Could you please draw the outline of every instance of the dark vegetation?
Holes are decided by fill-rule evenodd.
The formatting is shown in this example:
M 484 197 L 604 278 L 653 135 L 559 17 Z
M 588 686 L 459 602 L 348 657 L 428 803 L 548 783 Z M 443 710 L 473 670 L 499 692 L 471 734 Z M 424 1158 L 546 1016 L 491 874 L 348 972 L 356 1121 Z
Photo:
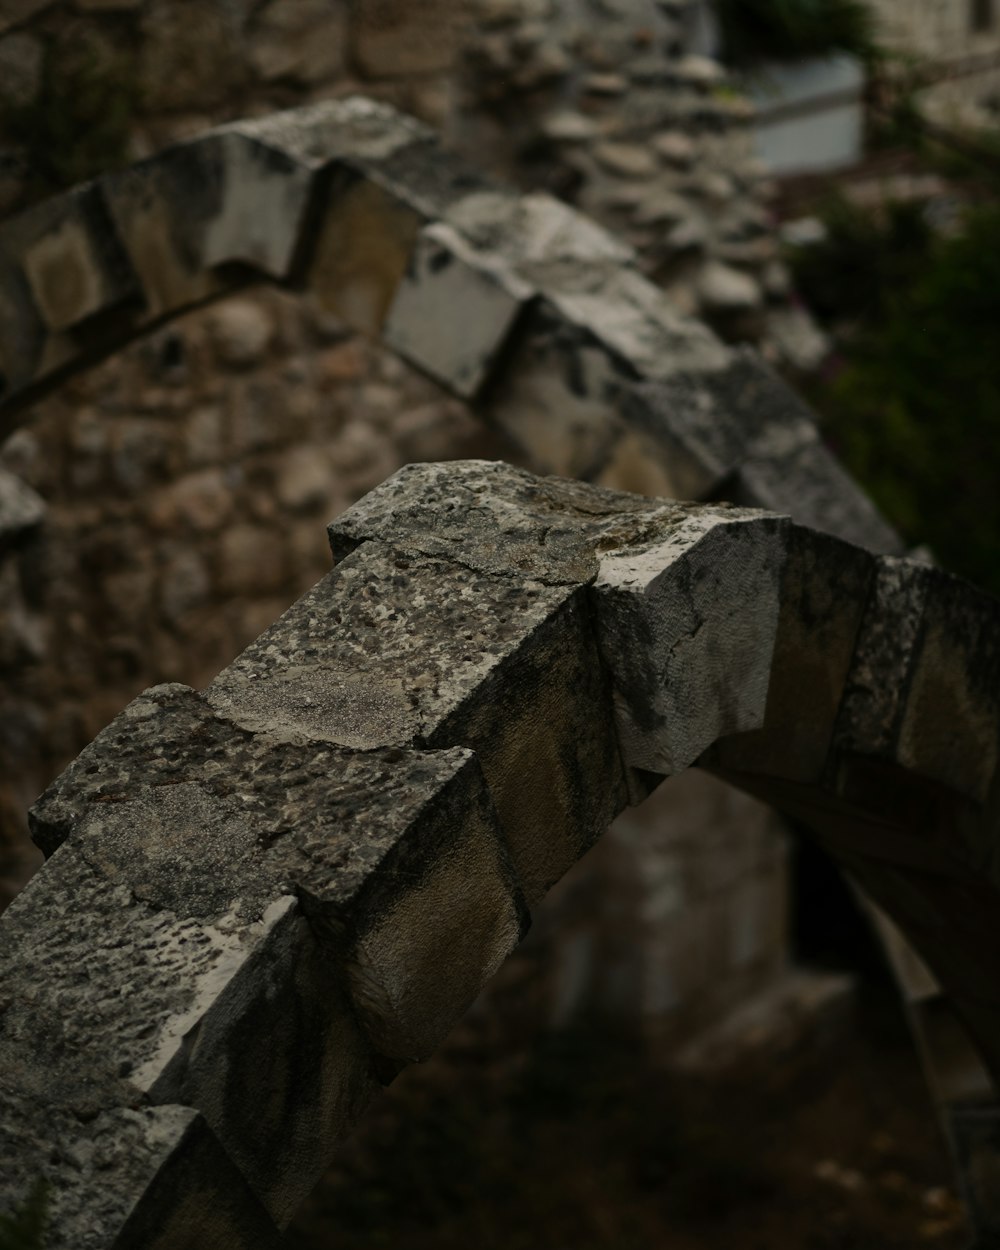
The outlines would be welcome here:
M 996 193 L 1000 179 L 961 150 L 950 148 L 934 156 L 934 167 L 963 181 L 976 166 L 976 180 L 956 189 L 952 228 L 943 234 L 933 223 L 933 206 L 918 202 L 888 204 L 877 214 L 835 199 L 825 208 L 826 242 L 802 251 L 795 265 L 798 285 L 809 305 L 833 329 L 840 353 L 824 382 L 811 388 L 811 397 L 825 418 L 828 437 L 836 452 L 912 544 L 927 543 L 942 564 L 1000 595 L 1000 492 L 997 488 L 1000 418 L 1000 207 Z
M 862 0 L 716 0 L 715 8 L 720 25 L 723 44 L 723 58 L 729 65 L 751 67 L 763 62 L 793 60 L 842 52 L 870 59 L 876 52 L 871 11 Z

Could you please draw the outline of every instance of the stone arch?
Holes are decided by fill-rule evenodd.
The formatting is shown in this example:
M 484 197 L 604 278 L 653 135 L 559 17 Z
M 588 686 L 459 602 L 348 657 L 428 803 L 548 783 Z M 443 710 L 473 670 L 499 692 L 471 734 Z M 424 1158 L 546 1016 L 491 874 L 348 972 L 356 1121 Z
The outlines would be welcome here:
M 58 1244 L 133 1246 L 159 1221 L 164 1245 L 199 1244 L 190 1213 L 213 1191 L 251 1190 L 239 1217 L 284 1223 L 379 1080 L 429 1052 L 522 935 L 527 911 L 629 801 L 696 761 L 801 817 L 903 926 L 948 990 L 992 1071 L 1000 1070 L 1000 1010 L 994 982 L 993 798 L 997 760 L 996 602 L 944 574 L 870 553 L 768 514 L 724 505 L 676 505 L 530 474 L 488 461 L 404 469 L 330 527 L 337 567 L 200 694 L 181 686 L 156 687 L 132 703 L 45 794 L 31 815 L 35 836 L 52 858 L 5 917 L 4 1122 L 17 1186 L 44 1172 L 55 1186 Z M 947 727 L 930 692 L 944 680 L 953 696 Z M 51 1163 L 54 1134 L 74 1163 Z
M 638 461 L 657 492 L 696 497 L 725 492 L 743 502 L 789 510 L 825 531 L 877 550 L 899 551 L 894 536 L 821 446 L 806 409 L 752 354 L 729 351 L 698 323 L 680 318 L 634 268 L 626 248 L 547 196 L 518 197 L 485 185 L 435 150 L 429 133 L 379 105 L 349 101 L 225 128 L 76 192 L 0 229 L 0 313 L 8 421 L 47 386 L 158 322 L 256 278 L 307 289 L 485 411 L 519 441 L 539 467 L 599 480 L 609 465 Z M 995 1072 L 986 938 L 990 900 L 974 869 L 989 865 L 982 813 L 991 807 L 995 709 L 988 700 L 993 603 L 930 569 L 869 555 L 801 528 L 710 509 L 679 525 L 676 567 L 619 566 L 668 595 L 670 617 L 690 625 L 669 643 L 670 659 L 694 654 L 679 740 L 670 728 L 679 709 L 642 704 L 650 672 L 644 649 L 623 649 L 615 675 L 620 737 L 595 774 L 616 803 L 643 793 L 644 776 L 700 764 L 803 819 L 919 942 Z M 251 993 L 259 1019 L 273 1020 L 281 1002 L 299 1029 L 333 1029 L 374 1078 L 430 1041 L 395 1018 L 416 1000 L 437 1003 L 434 987 L 388 975 L 399 942 L 381 931 L 376 953 L 355 944 L 299 881 L 294 921 L 260 912 L 259 924 L 283 923 L 284 944 L 254 946 L 271 979 Z M 145 1207 L 183 1164 L 166 1141 L 175 1130 L 204 1143 L 184 1157 L 223 1150 L 279 1223 L 288 1213 L 287 1176 L 264 1180 L 233 1115 L 218 1057 L 189 1008 L 170 1017 L 188 1024 L 157 1097 L 169 1087 L 177 1110 L 129 1122 L 157 1158 Z M 394 536 L 385 498 L 430 524 L 442 499 L 440 481 L 405 478 L 335 542 L 405 550 L 401 559 L 453 559 L 456 546 Z M 225 725 L 236 723 L 246 744 L 283 737 L 287 710 L 252 725 L 169 690 L 133 705 L 119 747 L 176 702 L 183 732 L 220 738 L 212 749 L 226 760 Z M 554 848 L 529 836 L 498 932 L 515 936 L 523 914 L 518 891 L 533 902 L 583 846 Z M 718 690 L 703 662 L 719 645 L 718 619 L 706 632 L 695 592 L 704 578 L 742 613 L 754 599 L 746 630 L 733 632 Z M 336 746 L 356 752 L 414 696 L 404 683 L 378 706 L 362 681 L 339 710 L 359 736 Z M 527 698 L 516 741 L 538 745 L 538 723 L 558 723 L 559 683 L 526 653 L 513 690 L 537 686 L 555 700 L 545 712 Z M 471 486 L 449 483 L 475 513 L 514 491 L 513 518 L 533 488 L 471 469 Z M 476 799 L 479 824 L 518 830 L 525 820 L 498 772 Z M 351 952 L 351 973 L 333 975 L 336 1023 L 310 992 L 329 975 L 311 944 Z M 361 1077 L 331 1091 L 323 1068 L 311 1074 L 310 1104 L 333 1098 L 341 1124 L 365 1094 Z M 635 506 L 549 487 L 555 512 L 635 515 Z M 600 833 L 610 801 L 546 786 L 535 797 L 561 795 L 586 828 Z M 607 655 L 592 639 L 577 684 L 606 702 Z M 208 939 L 211 969 L 243 967 L 230 919 Z M 51 850 L 74 824 L 73 814 L 48 823 L 42 807 L 36 820 L 39 839 Z M 524 577 L 531 541 L 505 572 L 500 556 L 479 571 L 485 579 Z M 212 804 L 180 782 L 193 805 L 182 819 L 215 823 Z M 620 629 L 659 646 L 649 620 L 626 611 Z M 114 879 L 114 855 L 100 866 L 83 857 L 77 867 L 91 881 Z M 49 868 L 30 897 L 40 901 L 51 885 L 65 904 L 68 886 Z M 610 553 L 633 534 L 624 521 L 599 535 Z M 942 845 L 948 821 L 970 842 L 957 857 Z M 961 941 L 942 941 L 938 927 L 945 914 L 963 922 Z M 628 764 L 617 784 L 607 785 L 607 759 L 620 751 Z M 176 821 L 157 785 L 151 823 Z M 445 997 L 450 1010 L 476 978 L 467 973 Z M 771 590 L 750 594 L 746 570 L 755 568 Z M 264 835 L 279 845 L 289 830 L 281 815 Z M 98 1118 L 122 1110 L 117 1093 L 105 1096 Z M 934 707 L 950 707 L 948 726 L 931 728 Z M 476 761 L 452 761 L 456 777 L 476 773 Z M 377 782 L 390 794 L 393 760 L 387 760 Z M 491 870 L 511 884 L 506 850 Z M 438 910 L 450 894 L 437 882 L 428 888 Z M 431 787 L 430 808 L 457 803 Z M 721 588 L 714 558 L 737 580 Z M 71 793 L 79 762 L 55 788 Z M 563 756 L 534 750 L 556 772 Z M 288 747 L 313 740 L 298 724 Z M 302 1130 L 283 1149 L 300 1158 Z M 304 925 L 309 953 L 297 970 Z M 652 533 L 674 524 L 658 512 Z M 194 941 L 182 926 L 169 943 Z M 576 627 L 587 636 L 588 605 Z
M 475 406 L 520 444 L 534 469 L 598 482 L 615 469 L 645 493 L 692 499 L 724 495 L 750 505 L 791 512 L 798 520 L 875 550 L 900 553 L 899 540 L 823 446 L 808 408 L 752 351 L 728 348 L 701 322 L 678 313 L 665 295 L 641 275 L 633 250 L 581 214 L 545 194 L 521 195 L 493 184 L 439 147 L 431 130 L 384 105 L 355 97 L 231 124 L 47 202 L 0 226 L 0 436 L 11 432 L 31 402 L 70 375 L 179 313 L 257 281 L 305 292 Z

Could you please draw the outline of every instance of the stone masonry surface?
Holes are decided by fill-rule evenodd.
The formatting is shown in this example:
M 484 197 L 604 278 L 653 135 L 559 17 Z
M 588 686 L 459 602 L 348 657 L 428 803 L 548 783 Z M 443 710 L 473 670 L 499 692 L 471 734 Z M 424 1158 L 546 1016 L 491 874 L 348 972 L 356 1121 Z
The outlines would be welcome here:
M 128 707 L 45 794 L 31 814 L 36 837 L 52 857 L 0 924 L 6 1007 L 0 1020 L 5 1149 L 21 1151 L 5 1202 L 23 1201 L 25 1178 L 44 1176 L 53 1183 L 54 1245 L 128 1246 L 137 1211 L 192 1212 L 194 1191 L 229 1193 L 212 1211 L 234 1246 L 264 1208 L 277 1228 L 284 1224 L 374 1090 L 406 1061 L 426 1055 L 522 936 L 527 910 L 635 793 L 700 757 L 708 766 L 800 817 L 900 923 L 937 974 L 994 1072 L 1000 1067 L 1000 1015 L 992 950 L 991 809 L 972 773 L 949 771 L 955 737 L 997 772 L 995 683 L 974 680 L 1000 621 L 999 605 L 942 573 L 920 571 L 923 618 L 963 625 L 896 639 L 901 663 L 913 674 L 927 661 L 971 674 L 943 732 L 918 680 L 904 685 L 887 717 L 851 711 L 895 607 L 893 593 L 868 593 L 905 567 L 760 512 L 639 499 L 486 461 L 412 467 L 390 480 L 330 528 L 338 566 L 200 695 L 181 685 L 153 688 Z M 781 691 L 793 681 L 834 685 L 831 697 L 806 704 L 811 741 L 828 744 L 792 782 L 759 745 L 799 731 Z M 100 1178 L 88 1172 L 89 1144 L 67 1164 L 38 1133 L 38 1122 L 102 1125 L 124 1116 L 142 1133 L 162 1117 L 148 1152 L 115 1133 L 102 1138 Z M 815 654 L 804 610 L 852 585 L 859 645 L 846 666 Z M 546 786 L 570 796 L 571 819 L 541 821 L 508 790 Z M 189 1133 L 198 1131 L 207 1163 L 191 1175 Z M 675 687 L 698 694 L 692 702 L 659 701 Z M 385 647 L 371 648 L 374 625 L 385 626 Z M 906 790 L 926 807 L 917 826 Z M 578 813 L 590 814 L 591 831 L 581 842 Z M 567 650 L 583 669 L 559 667 Z M 872 773 L 895 784 L 870 788 Z

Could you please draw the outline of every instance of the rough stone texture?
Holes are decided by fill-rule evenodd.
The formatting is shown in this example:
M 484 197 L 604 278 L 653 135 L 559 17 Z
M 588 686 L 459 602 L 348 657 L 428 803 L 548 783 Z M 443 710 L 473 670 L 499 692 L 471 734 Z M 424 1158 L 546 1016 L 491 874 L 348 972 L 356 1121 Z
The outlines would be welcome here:
M 638 552 L 611 553 L 604 558 L 596 585 L 601 649 L 614 673 L 616 709 L 624 760 L 633 767 L 668 776 L 684 769 L 721 735 L 759 728 L 763 721 L 778 619 L 781 574 L 786 554 L 782 519 L 747 517 L 734 510 L 733 518 L 694 514 L 665 538 Z
M 809 783 L 819 782 L 828 759 L 834 728 L 852 661 L 867 594 L 875 569 L 875 561 L 865 551 L 795 528 L 789 535 L 788 557 L 782 579 L 780 614 L 764 722 L 758 731 L 719 743 L 711 758 L 732 771 L 766 773 L 771 776 Z
M 26 535 L 36 529 L 44 520 L 46 509 L 44 502 L 37 493 L 9 471 L 0 469 L 0 557 Z
M 490 375 L 515 320 L 534 291 L 507 269 L 481 262 L 456 232 L 442 223 L 424 229 L 388 315 L 384 331 L 386 344 L 463 398 L 474 399 Z
M 517 568 L 556 584 L 595 578 L 598 631 L 603 657 L 612 672 L 625 762 L 665 776 L 682 770 L 722 734 L 760 726 L 777 623 L 779 578 L 784 558 L 780 519 L 760 519 L 723 506 L 694 510 L 582 487 L 570 481 L 537 479 L 502 465 L 471 464 L 459 478 L 456 470 L 416 466 L 398 475 L 330 528 L 335 555 L 362 538 L 377 538 L 435 553 L 454 548 L 456 533 L 463 533 L 462 562 L 483 569 Z M 717 665 L 719 685 L 713 686 L 712 665 Z
M 53 1250 L 170 1250 L 179 1245 L 210 1245 L 225 1250 L 276 1250 L 280 1243 L 278 1231 L 196 1111 L 181 1106 L 108 1110 L 86 1120 L 55 1103 L 37 1102 L 4 1084 L 0 1084 L 0 1150 L 5 1163 L 3 1200 L 21 1205 L 41 1180 L 48 1184 L 49 1212 L 45 1245 Z
M 0 1038 L 7 1073 L 22 1093 L 56 1101 L 83 1116 L 140 1098 L 197 1107 L 279 1224 L 287 1221 L 316 1180 L 327 1155 L 372 1094 L 379 1065 L 369 1046 L 394 1062 L 426 1056 L 520 938 L 525 918 L 480 775 L 467 753 L 348 752 L 287 728 L 284 736 L 253 736 L 219 720 L 193 690 L 159 687 L 131 704 L 33 809 L 35 834 L 48 849 L 63 843 L 49 867 L 10 909 L 3 926 L 5 978 L 40 986 L 6 1010 Z M 38 1069 L 25 1067 L 22 1046 L 32 1036 Z M 38 974 L 57 950 L 61 976 Z M 66 956 L 75 941 L 87 953 L 82 963 Z M 45 913 L 45 941 L 28 939 Z
M 617 766 L 617 749 L 606 725 L 593 724 L 591 702 L 608 698 L 576 584 L 562 585 L 476 571 L 460 551 L 461 563 L 411 554 L 405 543 L 367 543 L 344 561 L 208 687 L 207 696 L 220 713 L 255 731 L 286 725 L 360 751 L 389 746 L 465 746 L 475 751 L 494 796 L 515 864 L 529 900 L 537 900 L 602 831 L 621 805 L 621 781 L 607 785 Z M 543 746 L 531 731 L 539 724 L 550 725 L 551 737 Z
M 822 449 L 806 420 L 775 418 L 785 402 L 761 369 L 740 363 L 694 323 L 684 321 L 630 268 L 629 254 L 574 215 L 541 198 L 524 205 L 508 194 L 469 193 L 469 174 L 441 159 L 412 124 L 358 101 L 228 128 L 212 140 L 214 153 L 192 161 L 195 180 L 224 185 L 217 207 L 186 222 L 184 195 L 174 195 L 182 249 L 168 264 L 144 257 L 154 280 L 175 275 L 180 303 L 246 278 L 246 265 L 298 281 L 315 240 L 297 238 L 300 206 L 311 199 L 316 222 L 326 222 L 323 254 L 335 258 L 322 287 L 331 307 L 343 306 L 355 322 L 377 332 L 405 278 L 418 232 L 430 218 L 448 215 L 446 230 L 467 232 L 460 244 L 472 269 L 514 274 L 545 294 L 547 306 L 525 323 L 512 380 L 495 387 L 445 350 L 457 331 L 445 323 L 420 349 L 458 389 L 520 387 L 528 417 L 517 427 L 514 404 L 507 405 L 511 427 L 543 465 L 547 456 L 565 456 L 569 438 L 582 428 L 573 465 L 548 460 L 548 467 L 586 473 L 662 494 L 714 489 L 734 466 L 741 500 L 795 509 L 827 530 L 870 543 L 878 521 Z M 167 422 L 150 422 L 142 435 L 118 419 L 106 448 L 88 436 L 83 460 L 70 473 L 98 481 L 104 456 L 110 454 L 119 485 L 134 498 L 158 488 L 173 465 Z M 102 350 L 137 324 L 128 302 L 99 294 L 66 332 L 25 314 L 17 322 L 36 336 L 24 363 L 41 342 L 47 371 Z M 239 602 L 233 615 L 258 627 L 277 603 L 284 548 L 265 528 L 276 521 L 274 501 L 252 486 L 261 468 L 249 464 L 252 519 L 242 526 L 244 551 L 266 555 L 255 570 L 249 557 L 226 585 L 249 601 L 257 591 L 273 598 L 263 603 Z M 735 441 L 744 465 L 727 463 L 728 427 L 717 440 L 677 416 L 664 432 L 647 404 L 630 404 L 631 385 L 651 376 L 668 385 L 690 379 L 693 396 L 707 394 L 725 419 L 729 403 L 747 424 Z M 284 404 L 284 383 L 303 379 L 310 367 L 303 358 L 292 366 L 281 384 L 247 386 L 216 436 L 260 452 L 280 442 L 273 415 L 279 403 L 289 422 L 301 420 L 300 393 Z M 180 638 L 192 637 L 210 600 L 211 557 L 164 545 L 160 596 L 165 616 Z M 733 178 L 697 175 L 690 192 L 727 215 L 710 225 L 694 218 L 678 222 L 725 248 L 756 248 L 760 221 L 735 213 Z M 653 180 L 639 180 L 635 209 L 648 222 L 682 189 Z M 916 727 L 907 739 L 912 756 L 947 770 L 947 742 Z M 165 342 L 163 395 L 169 410 L 170 387 L 200 362 L 180 360 Z M 77 626 L 67 617 L 66 662 L 74 675 L 86 671 Z M 164 212 L 159 237 L 153 225 L 143 237 L 155 254 L 158 238 L 174 250 L 177 232 Z M 44 295 L 36 267 L 35 289 L 17 308 L 44 305 L 51 321 L 64 315 Z M 137 644 L 123 634 L 114 641 L 123 671 L 139 665 Z M 552 401 L 568 416 L 562 431 L 538 433 Z M 243 214 L 236 191 L 241 185 L 268 207 L 267 213 Z M 538 362 L 538 325 L 560 342 L 549 360 Z M 342 446 L 379 444 L 356 420 Z M 319 496 L 309 483 L 281 490 L 281 500 Z M 703 101 L 683 115 L 701 124 L 718 111 Z M 121 586 L 107 581 L 109 595 L 120 601 L 136 573 L 125 569 Z M 313 178 L 326 161 L 337 155 L 351 168 Z M 291 185 L 272 175 L 276 152 L 282 155 Z M 962 783 L 979 794 L 984 782 L 981 768 Z M 222 637 L 221 624 L 206 612 L 200 624 Z M 81 569 L 86 569 L 91 538 L 83 534 Z M 8 737 L 17 737 L 24 717 L 11 717 Z M 546 52 L 538 61 L 551 72 L 559 59 Z M 649 66 L 635 72 L 635 83 L 651 81 Z M 538 881 L 550 880 L 551 869 L 535 864 Z M 350 212 L 340 193 L 357 187 Z M 714 384 L 715 377 L 728 378 L 729 398 Z M 380 248 L 373 221 L 392 241 Z M 350 300 L 352 263 L 360 275 Z M 884 527 L 875 544 L 892 547 Z M 66 254 L 74 257 L 83 245 L 73 239 Z M 720 259 L 736 262 L 737 252 L 716 252 Z M 30 473 L 46 473 L 37 455 Z M 176 515 L 201 516 L 185 504 Z M 238 489 L 240 468 L 225 485 Z M 135 630 L 126 610 L 121 629 Z M 384 396 L 371 410 L 386 411 Z M 18 453 L 31 461 L 27 442 Z M 76 558 L 61 554 L 64 569 Z
M 335 1139 L 359 1111 L 379 1076 L 431 1049 L 520 937 L 524 918 L 519 891 L 537 901 L 626 802 L 626 773 L 638 798 L 649 778 L 682 770 L 722 736 L 720 771 L 805 822 L 900 923 L 946 988 L 991 1071 L 1000 1069 L 989 807 L 980 778 L 992 774 L 997 719 L 992 666 L 1000 606 L 933 570 L 861 552 L 766 514 L 643 499 L 480 461 L 407 469 L 330 528 L 338 566 L 199 696 L 187 687 L 162 686 L 132 703 L 46 794 L 34 813 L 37 838 L 55 857 L 6 915 L 0 952 L 13 993 L 0 1020 L 2 1069 L 23 1097 L 49 1103 L 87 1121 L 145 1101 L 198 1111 L 279 1225 L 290 1215 Z M 686 861 L 691 897 L 663 954 L 668 974 L 643 994 L 660 1013 L 707 978 L 731 973 L 755 984 L 782 942 L 784 870 L 762 843 L 753 874 L 720 863 L 708 844 Z M 928 688 L 938 670 L 956 674 L 952 729 L 987 765 L 940 779 L 950 759 Z M 648 909 L 677 910 L 676 866 L 663 861 Z M 787 716 L 793 681 L 806 693 L 806 716 Z M 892 698 L 876 685 L 880 667 L 893 681 Z M 780 734 L 795 743 L 789 762 L 781 759 Z M 267 1071 L 266 1099 L 255 1083 Z
M 469 911 L 438 909 L 438 921 L 465 927 L 463 958 L 478 958 L 485 942 L 484 966 L 506 954 L 518 937 L 517 906 L 509 898 L 508 873 L 491 822 L 489 802 L 477 797 L 477 771 L 462 752 L 416 755 L 335 750 L 291 721 L 273 723 L 270 735 L 252 736 L 216 718 L 206 703 L 185 687 L 160 687 L 134 702 L 50 790 L 33 812 L 35 836 L 49 849 L 69 835 L 78 840 L 81 852 L 111 876 L 129 878 L 132 893 L 174 913 L 227 917 L 235 908 L 237 926 L 256 923 L 288 893 L 298 893 L 310 921 L 366 970 L 366 1014 L 377 1015 L 372 1029 L 422 1053 L 436 1042 L 437 1015 L 426 1007 L 445 991 L 419 986 L 419 971 L 406 969 L 418 950 L 440 968 L 451 942 L 402 930 L 411 955 L 396 955 L 395 975 L 417 976 L 412 1011 L 428 1011 L 426 1024 L 412 1018 L 392 999 L 375 1013 L 376 986 L 387 970 L 368 948 L 379 943 L 368 931 L 384 928 L 384 914 L 400 911 L 396 890 L 406 881 L 408 891 L 443 891 L 434 875 L 464 873 L 471 906 L 480 907 L 480 918 L 472 924 Z M 212 872 L 203 877 L 206 851 L 191 859 L 193 843 L 205 828 L 213 828 Z M 502 894 L 487 906 L 487 892 L 497 886 Z M 454 805 L 464 813 L 461 831 L 452 814 Z M 455 964 L 449 994 L 462 977 Z M 408 922 L 420 924 L 411 903 Z M 465 815 L 479 803 L 479 819 Z M 148 828 L 165 831 L 154 839 Z M 394 1023 L 393 1009 L 405 1018 Z
M 116 229 L 140 279 L 148 315 L 179 310 L 225 290 L 226 282 L 212 271 L 226 264 L 248 264 L 279 280 L 288 274 L 312 183 L 312 172 L 281 152 L 257 143 L 231 130 L 174 149 L 107 180 L 105 194 Z
M 94 187 L 85 187 L 0 226 L 0 371 L 5 389 L 28 383 L 35 375 L 45 375 L 80 351 L 81 344 L 67 338 L 68 333 L 99 312 L 120 306 L 138 295 L 128 263 L 109 225 L 100 194 Z

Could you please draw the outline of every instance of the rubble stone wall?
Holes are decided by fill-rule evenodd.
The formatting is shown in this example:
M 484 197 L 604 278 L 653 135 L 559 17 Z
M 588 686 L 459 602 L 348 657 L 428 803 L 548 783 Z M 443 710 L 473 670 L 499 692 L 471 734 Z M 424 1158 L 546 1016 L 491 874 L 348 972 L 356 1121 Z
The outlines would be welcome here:
M 937 570 L 866 551 L 773 514 L 726 505 L 676 505 L 476 461 L 406 468 L 330 525 L 335 568 L 200 693 L 178 683 L 152 688 L 128 706 L 45 794 L 33 811 L 33 834 L 51 858 L 0 922 L 0 964 L 9 1000 L 0 1021 L 0 1150 L 14 1165 L 3 1173 L 2 1202 L 16 1206 L 41 1177 L 51 1188 L 50 1247 L 270 1246 L 380 1082 L 430 1053 L 519 941 L 533 908 L 625 806 L 696 762 L 795 815 L 889 911 L 937 974 L 991 1072 L 1000 1074 L 1000 1005 L 996 964 L 995 789 L 1000 752 L 1000 604 Z M 996 1232 L 988 1142 L 966 1173 L 986 1234 Z

